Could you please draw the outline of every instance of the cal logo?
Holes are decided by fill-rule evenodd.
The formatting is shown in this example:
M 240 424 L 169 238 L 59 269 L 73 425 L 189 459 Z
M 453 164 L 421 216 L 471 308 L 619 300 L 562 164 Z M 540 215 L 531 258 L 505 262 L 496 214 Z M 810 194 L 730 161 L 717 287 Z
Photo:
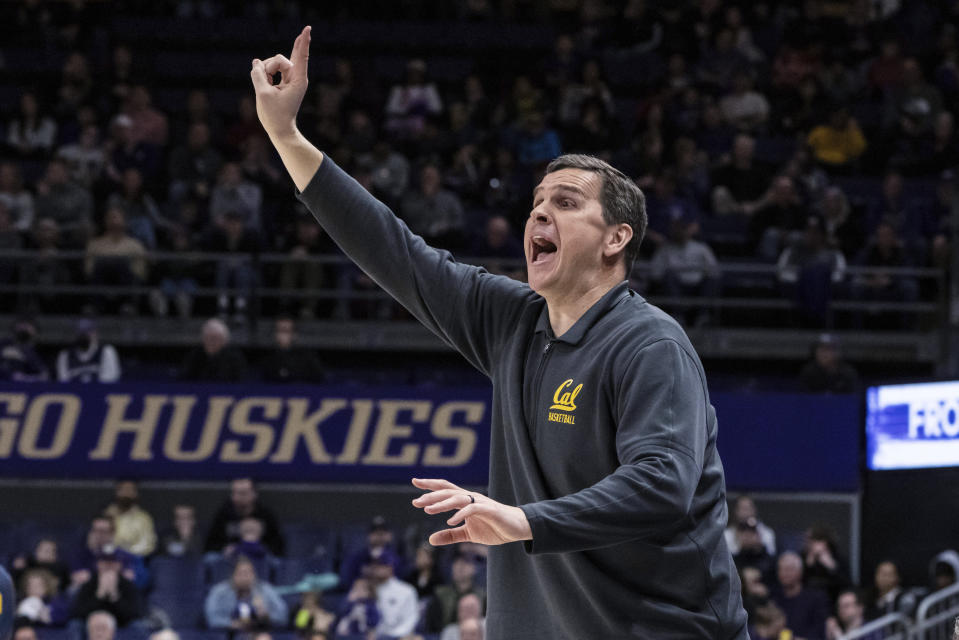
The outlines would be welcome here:
M 557 387 L 553 397 L 553 403 L 550 407 L 548 413 L 548 421 L 569 424 L 575 424 L 575 416 L 573 413 L 576 409 L 575 400 L 584 385 L 581 383 L 573 388 L 573 379 L 567 379 Z

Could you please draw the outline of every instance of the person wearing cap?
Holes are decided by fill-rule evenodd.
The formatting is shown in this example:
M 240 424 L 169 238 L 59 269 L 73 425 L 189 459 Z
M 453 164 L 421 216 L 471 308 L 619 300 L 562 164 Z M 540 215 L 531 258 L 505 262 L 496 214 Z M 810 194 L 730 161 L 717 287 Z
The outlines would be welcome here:
M 364 572 L 370 581 L 376 594 L 377 608 L 380 612 L 381 618 L 376 630 L 378 634 L 394 638 L 404 636 L 413 632 L 417 625 L 420 614 L 416 589 L 411 585 L 397 578 L 394 573 L 394 568 L 399 561 L 391 550 L 387 549 L 371 559 Z
M 56 364 L 57 379 L 61 382 L 74 382 L 89 383 L 93 382 L 108 383 L 117 382 L 121 376 L 120 360 L 116 349 L 111 344 L 104 344 L 99 341 L 96 323 L 90 319 L 82 319 L 76 323 L 74 343 L 58 353 Z
M 401 560 L 395 552 L 393 541 L 393 533 L 384 517 L 377 515 L 372 519 L 369 527 L 365 546 L 350 553 L 344 560 L 340 569 L 341 584 L 350 585 L 358 578 L 364 575 L 364 568 L 381 555 L 386 554 L 394 563 L 394 570 L 397 575 L 402 575 Z
M 81 586 L 74 596 L 70 609 L 71 618 L 85 619 L 95 611 L 107 611 L 115 617 L 119 626 L 124 627 L 141 616 L 140 597 L 136 585 L 123 575 L 123 560 L 115 545 L 105 545 L 99 549 L 96 558 L 96 569 L 90 580 Z
M 801 388 L 805 391 L 820 393 L 853 393 L 859 388 L 859 377 L 855 369 L 849 364 L 843 360 L 841 348 L 838 338 L 834 334 L 822 333 L 812 347 L 811 359 L 804 365 L 800 373 L 799 380 Z
M 306 26 L 295 41 L 292 61 L 280 55 L 252 62 L 251 74 L 261 121 L 308 208 L 350 258 L 425 325 L 492 380 L 488 497 L 441 478 L 413 478 L 413 485 L 424 492 L 411 503 L 429 514 L 456 511 L 429 540 L 436 546 L 470 541 L 488 546 L 488 639 L 625 638 L 746 640 L 747 622 L 735 567 L 722 535 L 727 518 L 724 473 L 716 445 L 718 430 L 703 367 L 688 337 L 675 320 L 629 289 L 627 278 L 646 228 L 644 195 L 626 175 L 596 157 L 566 154 L 551 162 L 533 197 L 525 234 L 528 285 L 454 260 L 449 253 L 432 248 L 300 133 L 295 119 L 307 87 L 310 28 Z M 280 84 L 269 81 L 280 72 Z
M 32 319 L 25 317 L 21 317 L 14 322 L 12 329 L 12 335 L 8 338 L 0 340 L 0 380 L 19 382 L 42 382 L 49 379 L 49 371 L 46 364 L 37 352 L 35 345 L 37 330 L 36 326 Z

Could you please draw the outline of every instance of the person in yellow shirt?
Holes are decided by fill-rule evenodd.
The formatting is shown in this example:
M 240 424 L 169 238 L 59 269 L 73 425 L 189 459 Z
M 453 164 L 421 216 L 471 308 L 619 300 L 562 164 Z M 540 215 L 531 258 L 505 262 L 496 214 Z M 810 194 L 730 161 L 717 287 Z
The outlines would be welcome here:
M 863 153 L 867 146 L 867 142 L 856 120 L 850 116 L 848 109 L 844 106 L 840 106 L 831 112 L 828 122 L 814 127 L 807 137 L 807 143 L 811 149 L 817 161 L 829 168 L 842 169 L 854 163 Z
M 123 550 L 141 557 L 146 557 L 153 553 L 156 547 L 157 539 L 153 518 L 138 505 L 138 487 L 135 482 L 128 480 L 121 480 L 116 483 L 114 501 L 105 509 L 105 514 L 113 518 L 115 525 L 114 543 Z

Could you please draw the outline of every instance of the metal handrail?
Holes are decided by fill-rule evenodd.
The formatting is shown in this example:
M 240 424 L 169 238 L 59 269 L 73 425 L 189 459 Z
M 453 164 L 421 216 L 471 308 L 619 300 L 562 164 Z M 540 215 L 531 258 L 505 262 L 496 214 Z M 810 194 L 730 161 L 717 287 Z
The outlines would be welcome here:
M 911 633 L 912 629 L 912 624 L 908 617 L 901 613 L 890 613 L 867 623 L 861 627 L 840 636 L 839 640 L 855 640 L 871 636 L 881 638 L 885 640 L 906 640 Z M 888 635 L 887 632 L 891 632 L 898 627 L 901 629 L 901 635 Z

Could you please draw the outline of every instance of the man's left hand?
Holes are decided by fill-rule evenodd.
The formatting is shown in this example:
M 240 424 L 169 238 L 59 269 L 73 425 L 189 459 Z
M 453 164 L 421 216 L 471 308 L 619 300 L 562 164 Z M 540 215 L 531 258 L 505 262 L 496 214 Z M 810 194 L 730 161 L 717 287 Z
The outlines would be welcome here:
M 432 545 L 437 546 L 466 542 L 473 542 L 488 545 L 496 545 L 532 539 L 532 532 L 525 514 L 520 508 L 502 504 L 480 494 L 467 491 L 445 480 L 439 479 L 414 479 L 413 485 L 428 492 L 413 500 L 412 504 L 430 514 L 440 513 L 453 510 L 458 510 L 447 522 L 452 528 L 433 533 L 428 540 Z

